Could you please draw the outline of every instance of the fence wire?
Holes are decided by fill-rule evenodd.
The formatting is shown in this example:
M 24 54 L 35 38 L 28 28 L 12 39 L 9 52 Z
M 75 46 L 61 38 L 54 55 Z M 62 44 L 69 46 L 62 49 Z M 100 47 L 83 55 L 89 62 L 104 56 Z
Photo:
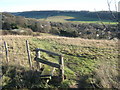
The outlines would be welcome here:
M 15 39 L 17 40 L 6 38 L 8 39 L 3 39 L 1 43 L 0 50 L 0 54 L 2 58 L 2 63 L 7 63 L 6 60 L 5 56 L 6 58 L 6 52 L 4 42 L 6 42 L 8 50 L 7 53 L 8 51 L 8 57 L 7 55 L 9 62 L 9 64 L 15 65 L 19 65 L 25 67 L 23 66 L 28 67 L 29 67 L 28 63 L 28 59 L 26 49 L 26 45 L 25 41 L 24 41 L 19 38 Z

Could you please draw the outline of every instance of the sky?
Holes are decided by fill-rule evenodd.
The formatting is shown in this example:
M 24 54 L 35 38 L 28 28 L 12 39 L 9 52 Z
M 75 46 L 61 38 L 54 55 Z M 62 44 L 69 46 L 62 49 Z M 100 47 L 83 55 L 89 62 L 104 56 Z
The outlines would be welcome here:
M 79 11 L 83 10 L 92 11 L 105 11 L 110 9 L 108 9 L 107 0 L 0 0 L 0 12 L 18 12 L 27 11 L 31 11 L 35 10 L 33 11 L 46 10 L 72 10 Z M 111 1 L 110 7 L 112 11 L 116 11 L 115 4 L 115 2 L 118 8 L 118 3 L 120 0 L 108 0 L 109 2 Z

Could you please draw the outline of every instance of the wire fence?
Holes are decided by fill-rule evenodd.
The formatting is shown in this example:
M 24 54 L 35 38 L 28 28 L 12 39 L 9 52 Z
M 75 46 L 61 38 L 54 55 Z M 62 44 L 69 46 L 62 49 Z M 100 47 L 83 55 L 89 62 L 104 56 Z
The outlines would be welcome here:
M 26 47 L 26 43 L 25 42 L 20 40 L 20 38 L 17 39 L 17 43 L 14 39 L 9 40 L 9 38 L 5 40 L 3 39 L 1 40 L 0 51 L 0 55 L 2 60 L 1 63 L 8 63 L 14 65 L 19 65 L 25 67 L 23 66 L 28 67 L 29 67 L 27 54 Z M 19 40 L 19 44 L 18 42 Z

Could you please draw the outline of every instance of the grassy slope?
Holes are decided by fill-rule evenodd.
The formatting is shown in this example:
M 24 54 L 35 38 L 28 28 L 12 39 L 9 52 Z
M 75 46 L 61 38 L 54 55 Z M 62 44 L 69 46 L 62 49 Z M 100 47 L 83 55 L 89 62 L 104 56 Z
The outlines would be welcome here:
M 40 34 L 42 35 L 37 37 L 27 36 L 3 36 L 1 42 L 5 41 L 8 43 L 9 49 L 9 54 L 10 62 L 13 64 L 19 64 L 24 67 L 28 67 L 27 56 L 25 45 L 25 40 L 29 40 L 30 44 L 31 53 L 32 59 L 33 60 L 35 52 L 34 54 L 33 50 L 36 48 L 40 48 L 52 51 L 58 53 L 62 54 L 64 55 L 65 69 L 65 74 L 67 78 L 65 81 L 66 83 L 69 82 L 73 82 L 75 83 L 70 83 L 72 87 L 76 86 L 81 87 L 90 87 L 91 83 L 92 83 L 94 87 L 94 83 L 96 83 L 97 85 L 96 78 L 101 81 L 98 83 L 102 86 L 99 87 L 106 87 L 104 88 L 115 86 L 117 87 L 117 82 L 116 78 L 118 75 L 116 68 L 117 70 L 117 59 L 118 51 L 116 47 L 116 41 L 108 40 L 92 40 L 77 38 L 71 38 L 55 36 L 47 34 Z M 41 58 L 47 59 L 54 62 L 57 62 L 57 57 L 50 56 L 44 53 L 40 54 L 42 55 Z M 47 72 L 51 70 L 50 69 L 48 66 L 44 66 L 46 67 L 46 72 L 44 73 L 49 73 Z M 57 75 L 57 70 L 55 74 Z M 5 55 L 5 53 L 2 54 Z M 2 61 L 5 62 L 5 60 Z M 15 54 L 17 55 L 12 55 Z

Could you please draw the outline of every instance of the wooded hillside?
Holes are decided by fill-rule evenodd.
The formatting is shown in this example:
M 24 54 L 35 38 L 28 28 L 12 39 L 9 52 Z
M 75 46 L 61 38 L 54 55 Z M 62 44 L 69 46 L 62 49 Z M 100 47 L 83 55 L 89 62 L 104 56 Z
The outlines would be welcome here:
M 92 39 L 92 38 L 95 39 L 110 39 L 117 38 L 117 33 L 120 31 L 116 28 L 118 28 L 117 24 L 106 24 L 102 25 L 104 24 L 90 23 L 75 23 L 69 22 L 71 23 L 67 22 L 54 22 L 42 20 L 30 18 L 26 18 L 21 16 L 15 16 L 8 13 L 3 13 L 2 16 L 2 24 L 3 34 L 25 34 L 23 35 L 28 34 L 28 35 L 30 34 L 34 34 L 31 32 L 44 33 L 50 33 L 56 35 L 71 37 L 78 37 Z M 24 29 L 21 31 L 19 30 Z

